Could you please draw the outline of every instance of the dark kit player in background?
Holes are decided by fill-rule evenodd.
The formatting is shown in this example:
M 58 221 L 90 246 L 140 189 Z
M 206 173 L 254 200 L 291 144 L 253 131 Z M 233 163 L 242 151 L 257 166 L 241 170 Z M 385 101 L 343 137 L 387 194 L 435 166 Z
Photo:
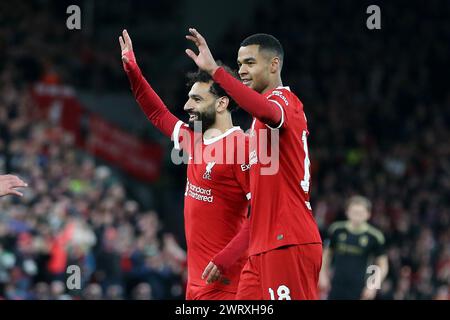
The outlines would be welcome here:
M 348 201 L 346 212 L 348 220 L 333 223 L 329 228 L 329 237 L 326 241 L 326 246 L 324 250 L 323 266 L 320 276 L 320 287 L 325 292 L 329 291 L 328 299 L 349 299 L 356 300 L 360 299 L 371 300 L 375 298 L 377 293 L 377 288 L 372 288 L 367 285 L 367 277 L 373 273 L 368 271 L 368 266 L 372 264 L 377 267 L 378 274 L 373 274 L 377 279 L 380 287 L 388 272 L 388 259 L 385 250 L 385 239 L 383 233 L 368 223 L 371 212 L 371 203 L 367 198 L 360 196 L 353 196 Z

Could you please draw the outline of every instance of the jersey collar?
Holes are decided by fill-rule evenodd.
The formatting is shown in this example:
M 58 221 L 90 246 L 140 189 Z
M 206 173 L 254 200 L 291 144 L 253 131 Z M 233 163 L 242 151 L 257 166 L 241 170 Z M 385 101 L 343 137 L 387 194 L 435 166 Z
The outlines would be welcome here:
M 280 86 L 275 89 L 284 89 L 290 91 L 291 91 L 290 87 L 288 86 Z
M 234 126 L 223 133 L 215 137 L 207 139 L 208 138 L 203 137 L 203 141 L 205 145 L 209 145 L 213 143 L 218 141 L 227 136 L 233 132 L 242 129 L 238 126 Z

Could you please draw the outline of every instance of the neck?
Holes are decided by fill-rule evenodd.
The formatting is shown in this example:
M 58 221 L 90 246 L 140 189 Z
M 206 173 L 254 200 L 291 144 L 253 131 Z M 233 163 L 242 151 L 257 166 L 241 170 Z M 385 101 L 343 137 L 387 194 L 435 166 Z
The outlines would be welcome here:
M 269 85 L 260 93 L 265 94 L 267 92 L 272 90 L 278 87 L 283 86 L 282 80 L 280 75 L 279 75 L 271 81 L 270 80 Z
M 223 115 L 217 115 L 215 123 L 209 128 L 204 132 L 203 137 L 206 139 L 210 139 L 224 133 L 230 129 L 233 128 L 233 124 L 232 120 L 231 115 L 228 111 Z
M 349 224 L 350 228 L 353 230 L 357 230 L 362 228 L 365 224 L 365 222 L 359 222 L 351 221 L 350 219 Z

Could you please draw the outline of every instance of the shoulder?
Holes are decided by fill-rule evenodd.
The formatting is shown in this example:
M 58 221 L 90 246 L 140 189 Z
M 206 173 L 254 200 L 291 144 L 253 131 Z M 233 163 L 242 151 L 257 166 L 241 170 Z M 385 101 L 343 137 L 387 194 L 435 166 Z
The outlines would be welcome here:
M 267 99 L 273 102 L 279 106 L 283 111 L 283 115 L 286 122 L 291 122 L 287 120 L 291 118 L 296 119 L 296 117 L 303 115 L 301 118 L 304 116 L 303 109 L 303 105 L 295 93 L 293 93 L 289 87 L 278 87 L 267 93 Z M 306 122 L 306 116 L 305 119 Z M 303 119 L 300 120 L 303 121 Z
M 247 150 L 249 143 L 249 134 L 245 133 L 240 127 L 236 126 L 231 129 L 229 134 L 228 134 L 224 140 L 224 144 L 225 143 L 227 148 L 233 147 L 231 148 L 233 148 L 235 152 L 234 154 L 236 154 L 236 150 L 239 151 L 243 151 Z
M 268 93 L 267 98 L 269 100 L 274 100 L 276 101 L 281 100 L 287 106 L 289 105 L 290 95 L 288 90 L 283 88 L 275 88 L 277 89 L 273 89 L 272 91 Z
M 187 143 L 189 143 L 188 139 L 192 139 L 193 132 L 189 127 L 189 125 L 180 120 L 175 124 L 172 134 L 171 138 L 174 143 L 174 148 L 178 150 L 181 150 L 182 146 L 180 145 L 183 144 L 183 148 L 185 148 Z
M 242 130 L 239 126 L 234 126 L 227 138 L 234 139 L 236 139 L 244 141 L 248 141 L 250 137 L 250 135 Z
M 346 225 L 346 221 L 337 221 L 339 222 L 335 222 L 330 225 L 328 231 L 329 229 L 329 233 L 332 234 L 339 230 L 341 230 L 345 229 Z
M 245 137 L 246 135 L 246 134 L 242 129 L 241 127 L 237 126 L 236 126 L 231 129 L 232 131 L 231 135 L 234 136 L 241 137 Z
M 284 86 L 286 87 L 278 87 L 274 89 L 270 92 L 268 93 L 267 98 L 270 100 L 278 98 L 282 100 L 286 105 L 295 104 L 301 104 L 301 102 L 297 95 L 293 92 L 289 86 Z
M 378 243 L 383 244 L 385 243 L 385 238 L 383 234 L 380 230 L 375 227 L 371 225 L 368 225 L 367 233 L 376 239 Z
M 249 135 L 244 132 L 240 127 L 237 126 L 232 128 L 230 134 L 225 138 L 230 139 L 234 139 L 240 141 L 247 142 L 249 139 Z

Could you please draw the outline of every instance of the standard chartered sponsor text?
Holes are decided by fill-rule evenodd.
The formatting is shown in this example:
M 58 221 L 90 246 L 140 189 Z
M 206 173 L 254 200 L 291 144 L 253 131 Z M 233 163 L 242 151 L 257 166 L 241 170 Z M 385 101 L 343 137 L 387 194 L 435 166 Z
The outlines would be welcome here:
M 189 183 L 189 191 L 188 189 L 187 195 L 197 200 L 213 203 L 213 199 L 212 190 L 210 189 L 205 189 L 195 185 L 191 183 Z

